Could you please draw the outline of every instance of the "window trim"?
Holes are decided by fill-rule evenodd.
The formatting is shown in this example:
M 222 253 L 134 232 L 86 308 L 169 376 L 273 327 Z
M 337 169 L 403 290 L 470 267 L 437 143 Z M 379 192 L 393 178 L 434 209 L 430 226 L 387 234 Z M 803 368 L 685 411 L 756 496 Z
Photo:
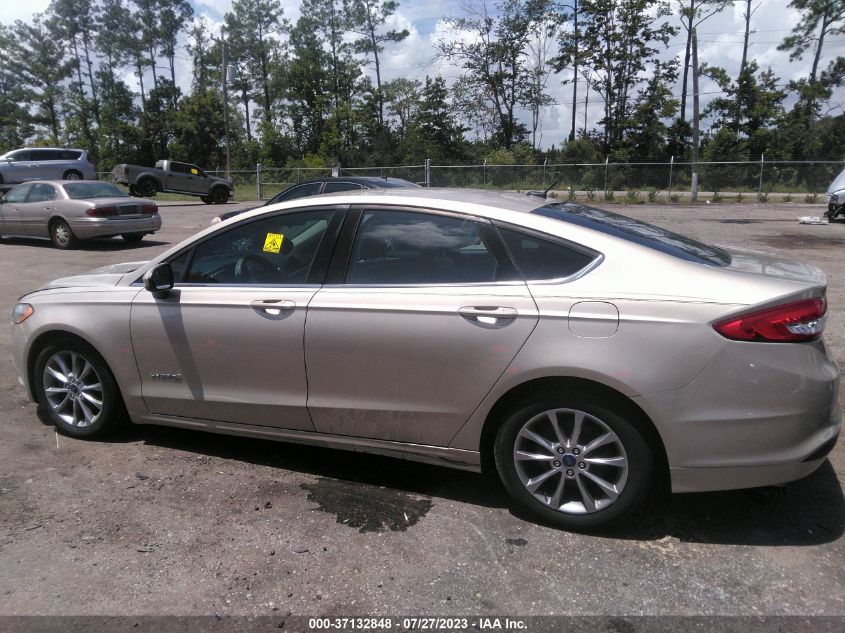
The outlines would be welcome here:
M 324 285 L 333 288 L 366 289 L 433 288 L 489 287 L 525 286 L 525 280 L 506 248 L 499 233 L 493 229 L 493 224 L 490 219 L 470 214 L 428 207 L 419 207 L 407 205 L 380 204 L 360 204 L 352 205 L 348 214 L 340 235 L 337 240 L 335 251 Z M 504 255 L 520 279 L 501 281 L 477 282 L 375 284 L 347 283 L 346 279 L 353 249 L 363 215 L 366 210 L 377 210 L 389 212 L 405 212 L 439 216 L 471 221 L 479 224 L 479 233 L 482 240 L 489 238 L 498 245 L 491 243 L 489 249 L 492 255 L 498 260 Z
M 512 223 L 497 220 L 491 223 L 498 233 L 498 228 L 515 231 L 577 251 L 593 258 L 589 264 L 572 275 L 549 279 L 531 279 L 521 270 L 516 259 L 510 251 L 504 238 L 499 233 L 499 238 L 508 252 L 516 268 L 527 284 L 532 285 L 558 285 L 575 281 L 595 270 L 605 260 L 605 255 L 601 252 L 561 237 Z

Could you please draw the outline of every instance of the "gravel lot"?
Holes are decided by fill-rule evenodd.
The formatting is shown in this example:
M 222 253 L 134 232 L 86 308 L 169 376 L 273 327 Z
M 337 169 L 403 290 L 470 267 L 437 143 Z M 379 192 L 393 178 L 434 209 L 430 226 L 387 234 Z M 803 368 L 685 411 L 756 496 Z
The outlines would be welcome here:
M 845 441 L 815 475 L 782 488 L 668 497 L 612 536 L 584 536 L 540 526 L 510 511 L 503 491 L 482 476 L 386 458 L 155 427 L 136 427 L 109 442 L 84 442 L 57 435 L 42 420 L 17 383 L 8 349 L 8 326 L 0 331 L 0 615 L 49 614 L 207 614 L 230 615 L 405 614 L 738 615 L 845 615 L 845 505 L 841 488 L 845 475 Z M 845 362 L 845 225 L 799 226 L 796 216 L 822 214 L 823 207 L 794 204 L 685 206 L 613 205 L 609 208 L 660 224 L 709 242 L 772 250 L 820 265 L 829 275 L 830 316 L 826 337 L 840 365 Z M 18 296 L 54 278 L 115 262 L 148 259 L 203 227 L 222 208 L 196 204 L 163 203 L 164 230 L 131 247 L 119 239 L 86 244 L 76 251 L 62 252 L 43 241 L 4 238 L 0 244 L 0 312 L 6 320 Z

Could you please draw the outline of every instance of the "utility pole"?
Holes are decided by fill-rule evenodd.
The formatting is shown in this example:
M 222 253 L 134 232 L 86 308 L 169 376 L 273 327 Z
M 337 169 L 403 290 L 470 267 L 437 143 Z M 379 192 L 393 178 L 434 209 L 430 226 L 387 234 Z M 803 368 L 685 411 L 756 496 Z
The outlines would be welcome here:
M 693 104 L 693 113 L 692 130 L 693 134 L 692 153 L 691 196 L 691 202 L 697 201 L 698 189 L 698 168 L 700 135 L 699 130 L 699 76 L 697 41 L 697 30 L 693 27 L 691 36 L 692 54 L 692 62 Z
M 211 35 L 211 39 L 220 43 L 221 47 L 221 86 L 223 105 L 224 128 L 226 159 L 225 173 L 227 179 L 231 179 L 231 166 L 228 109 L 227 76 L 227 50 L 225 38 L 225 28 L 221 26 L 221 34 L 219 39 Z

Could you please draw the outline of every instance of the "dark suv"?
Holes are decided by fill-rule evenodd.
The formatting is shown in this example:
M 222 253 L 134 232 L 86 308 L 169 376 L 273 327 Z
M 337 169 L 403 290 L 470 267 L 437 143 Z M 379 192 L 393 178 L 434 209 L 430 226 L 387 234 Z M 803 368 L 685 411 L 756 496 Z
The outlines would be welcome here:
M 361 176 L 347 177 L 327 177 L 307 180 L 289 187 L 271 198 L 261 206 L 265 206 L 294 199 L 327 193 L 371 189 L 414 188 L 419 188 L 417 184 L 399 178 L 379 177 L 365 177 Z M 251 208 L 222 213 L 212 220 L 212 224 L 216 224 L 237 215 L 255 209 Z

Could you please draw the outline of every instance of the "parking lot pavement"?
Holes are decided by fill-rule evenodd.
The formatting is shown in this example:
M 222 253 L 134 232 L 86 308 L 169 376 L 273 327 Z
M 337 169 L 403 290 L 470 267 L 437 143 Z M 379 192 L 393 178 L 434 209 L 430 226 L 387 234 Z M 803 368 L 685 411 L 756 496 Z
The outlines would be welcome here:
M 845 559 L 844 442 L 816 474 L 783 488 L 668 497 L 611 536 L 589 536 L 557 531 L 513 514 L 496 483 L 478 475 L 374 456 L 154 427 L 137 427 L 107 442 L 84 442 L 57 435 L 43 422 L 17 382 L 8 350 L 8 326 L 0 329 L 0 614 L 414 614 L 821 614 L 845 615 Z M 817 264 L 828 273 L 830 313 L 826 339 L 840 365 L 845 361 L 845 222 L 823 227 L 798 225 L 796 216 L 821 214 L 820 205 L 629 206 L 608 207 L 711 242 L 775 251 Z M 18 297 L 51 279 L 111 263 L 149 259 L 206 226 L 217 212 L 250 205 L 162 204 L 163 231 L 133 246 L 118 239 L 86 244 L 76 251 L 59 251 L 45 241 L 3 239 L 0 243 L 0 313 L 8 316 Z

